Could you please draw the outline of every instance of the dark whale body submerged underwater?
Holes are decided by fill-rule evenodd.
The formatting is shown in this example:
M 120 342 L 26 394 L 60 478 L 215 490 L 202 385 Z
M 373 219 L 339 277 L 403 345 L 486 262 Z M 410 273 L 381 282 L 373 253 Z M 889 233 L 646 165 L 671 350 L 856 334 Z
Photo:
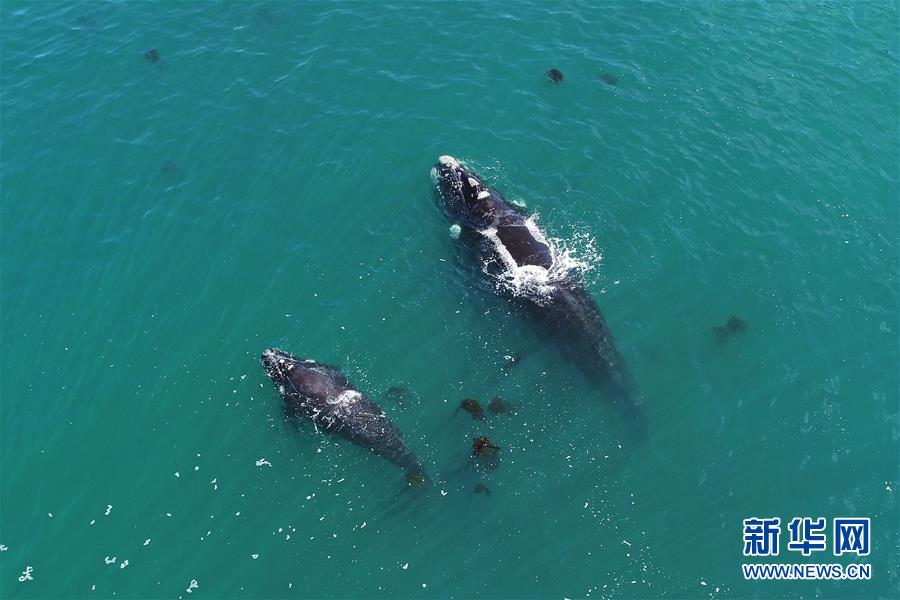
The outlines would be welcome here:
M 613 337 L 597 304 L 584 287 L 570 276 L 549 281 L 534 293 L 504 293 L 517 309 L 558 344 L 566 358 L 575 364 L 606 398 L 612 401 L 634 429 L 643 433 L 646 427 L 641 401 L 627 366 L 616 348 Z M 493 265 L 486 271 L 497 281 L 509 280 L 510 271 L 519 270 L 546 276 L 554 267 L 554 254 L 544 234 L 518 210 L 465 166 L 451 156 L 441 156 L 435 168 L 437 187 L 448 218 L 460 227 L 460 240 L 471 249 L 483 265 Z
M 337 369 L 311 360 L 302 360 L 276 348 L 269 348 L 262 353 L 261 360 L 269 376 L 276 385 L 282 398 L 286 416 L 291 419 L 302 418 L 310 420 L 322 431 L 344 437 L 354 443 L 367 448 L 372 452 L 403 468 L 406 472 L 408 484 L 418 484 L 429 480 L 425 469 L 414 453 L 408 448 L 400 432 L 387 417 L 381 408 L 352 386 Z

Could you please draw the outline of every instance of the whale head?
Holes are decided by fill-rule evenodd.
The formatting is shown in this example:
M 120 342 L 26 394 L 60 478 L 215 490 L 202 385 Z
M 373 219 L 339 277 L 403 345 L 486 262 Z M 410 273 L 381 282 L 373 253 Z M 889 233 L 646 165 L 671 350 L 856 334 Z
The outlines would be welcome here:
M 451 219 L 465 222 L 477 228 L 483 228 L 491 225 L 498 210 L 506 206 L 505 201 L 464 165 L 451 156 L 444 155 L 439 158 L 435 167 L 437 183 L 445 209 Z
M 306 360 L 298 358 L 278 348 L 269 348 L 262 353 L 261 361 L 269 377 L 277 387 L 282 397 L 288 405 L 291 401 L 314 400 L 323 400 L 327 398 L 336 396 L 346 389 L 347 383 L 343 376 L 332 368 L 312 360 Z

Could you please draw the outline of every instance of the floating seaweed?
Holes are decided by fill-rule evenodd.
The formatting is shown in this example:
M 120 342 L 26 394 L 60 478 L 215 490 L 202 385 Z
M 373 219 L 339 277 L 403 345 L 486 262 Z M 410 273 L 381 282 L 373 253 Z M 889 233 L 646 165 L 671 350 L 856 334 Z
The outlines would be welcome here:
M 546 72 L 546 74 L 552 82 L 556 83 L 560 83 L 564 78 L 563 73 L 557 69 L 553 68 Z
M 481 404 L 477 400 L 467 398 L 462 401 L 459 408 L 471 414 L 474 419 L 481 420 L 485 420 L 484 410 Z
M 412 393 L 408 388 L 401 386 L 391 386 L 384 394 L 385 398 L 400 407 L 404 407 L 408 405 L 412 397 Z
M 490 401 L 488 405 L 488 409 L 492 414 L 497 415 L 503 414 L 509 412 L 509 406 L 507 402 L 500 396 L 494 396 Z
M 502 372 L 507 373 L 520 363 L 522 358 L 522 354 L 517 352 L 511 355 L 504 356 L 504 362 L 501 368 Z
M 748 323 L 744 320 L 733 314 L 723 326 L 714 326 L 712 329 L 719 343 L 724 343 L 732 336 L 739 333 L 746 333 L 748 329 Z
M 500 457 L 500 448 L 494 445 L 488 437 L 484 436 L 480 436 L 473 439 L 473 455 L 477 465 L 486 469 L 493 469 L 498 466 Z
M 270 11 L 267 7 L 259 7 L 256 12 L 257 16 L 262 19 L 269 23 L 273 22 Z
M 618 78 L 614 75 L 607 73 L 603 73 L 599 75 L 599 79 L 603 82 L 611 86 L 618 86 Z

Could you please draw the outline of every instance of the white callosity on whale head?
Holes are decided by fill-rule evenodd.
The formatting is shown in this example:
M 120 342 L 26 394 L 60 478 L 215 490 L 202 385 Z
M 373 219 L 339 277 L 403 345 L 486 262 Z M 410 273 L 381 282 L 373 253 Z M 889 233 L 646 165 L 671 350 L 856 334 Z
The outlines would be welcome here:
M 458 160 L 453 157 L 448 155 L 443 155 L 438 158 L 438 162 L 442 165 L 455 168 L 461 166 Z

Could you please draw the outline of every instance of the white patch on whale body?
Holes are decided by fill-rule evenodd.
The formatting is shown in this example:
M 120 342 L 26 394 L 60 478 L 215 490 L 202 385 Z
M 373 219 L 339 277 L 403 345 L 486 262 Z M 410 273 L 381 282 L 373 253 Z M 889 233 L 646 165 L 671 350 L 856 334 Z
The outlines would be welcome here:
M 461 164 L 454 157 L 447 155 L 443 155 L 438 158 L 439 163 L 445 166 L 452 167 L 457 167 Z
M 537 226 L 537 213 L 524 221 L 526 227 L 536 240 L 550 247 L 553 245 L 550 242 L 545 236 L 542 230 Z
M 454 224 L 449 227 L 450 235 L 453 239 L 458 239 L 461 234 L 461 226 L 458 224 Z
M 327 398 L 326 402 L 331 405 L 341 409 L 347 409 L 362 397 L 361 393 L 353 389 L 349 389 L 342 392 L 333 398 Z
M 510 293 L 515 296 L 528 298 L 538 304 L 549 302 L 558 285 L 577 275 L 583 275 L 593 269 L 595 260 L 600 256 L 594 251 L 592 239 L 586 239 L 586 253 L 579 253 L 568 243 L 558 239 L 548 239 L 537 224 L 538 215 L 534 214 L 523 222 L 525 226 L 535 239 L 549 248 L 551 259 L 550 269 L 536 265 L 519 266 L 498 236 L 496 227 L 479 231 L 492 243 L 499 261 L 490 259 L 481 266 L 483 271 L 494 276 L 498 291 Z M 500 266 L 500 273 L 492 273 L 492 265 Z M 576 238 L 580 245 L 581 240 Z
M 490 196 L 490 192 L 486 190 L 481 190 L 477 195 L 477 199 L 483 199 Z

